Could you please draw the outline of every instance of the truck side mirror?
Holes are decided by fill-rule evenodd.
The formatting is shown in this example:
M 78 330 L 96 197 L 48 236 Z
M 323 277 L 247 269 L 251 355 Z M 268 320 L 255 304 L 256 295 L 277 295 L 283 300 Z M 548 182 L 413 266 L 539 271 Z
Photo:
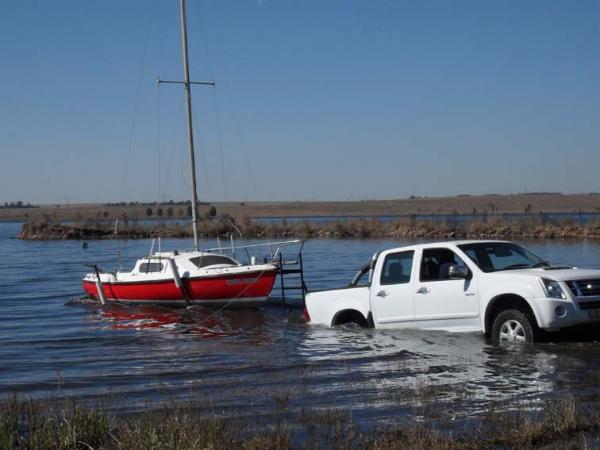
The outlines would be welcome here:
M 470 273 L 468 269 L 465 265 L 460 265 L 456 264 L 458 265 L 451 265 L 448 270 L 448 277 L 451 279 L 466 279 L 470 278 Z

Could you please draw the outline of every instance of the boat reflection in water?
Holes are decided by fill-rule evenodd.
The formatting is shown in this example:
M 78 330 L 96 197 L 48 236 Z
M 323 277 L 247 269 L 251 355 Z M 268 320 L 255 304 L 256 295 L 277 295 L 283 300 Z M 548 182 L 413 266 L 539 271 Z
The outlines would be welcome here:
M 116 330 L 159 331 L 176 334 L 196 335 L 206 338 L 213 338 L 237 335 L 245 331 L 242 329 L 248 326 L 248 321 L 239 321 L 239 314 L 231 314 L 216 310 L 202 307 L 193 307 L 175 309 L 157 306 L 138 306 L 116 305 L 98 308 L 97 313 L 102 324 L 108 322 L 108 328 Z M 244 312 L 251 320 L 251 324 L 259 330 L 264 323 L 264 318 L 259 311 Z

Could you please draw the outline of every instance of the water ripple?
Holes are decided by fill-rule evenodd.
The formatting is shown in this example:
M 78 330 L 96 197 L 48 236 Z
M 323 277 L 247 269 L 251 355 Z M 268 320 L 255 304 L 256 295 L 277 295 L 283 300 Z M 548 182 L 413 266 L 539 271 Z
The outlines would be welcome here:
M 305 326 L 300 308 L 284 309 L 273 305 L 256 310 L 225 310 L 218 314 L 203 308 L 170 309 L 155 307 L 100 307 L 94 302 L 79 299 L 84 263 L 97 262 L 108 268 L 117 267 L 119 249 L 124 268 L 132 265 L 138 255 L 148 252 L 148 241 L 91 242 L 87 251 L 77 242 L 24 242 L 8 238 L 16 233 L 17 224 L 0 224 L 0 245 L 6 258 L 0 264 L 0 396 L 15 392 L 29 396 L 72 395 L 91 400 L 110 394 L 119 397 L 122 410 L 144 409 L 151 402 L 209 399 L 213 408 L 238 414 L 265 414 L 284 400 L 293 411 L 307 407 L 340 408 L 350 411 L 357 420 L 387 421 L 400 416 L 422 414 L 421 406 L 428 402 L 467 415 L 483 411 L 492 402 L 506 408 L 513 402 L 531 402 L 578 393 L 596 396 L 600 358 L 594 342 L 569 342 L 539 345 L 525 349 L 490 346 L 481 335 L 403 330 L 367 330 L 349 327 L 333 329 Z M 311 289 L 344 285 L 374 251 L 401 244 L 397 241 L 353 241 L 316 240 L 308 242 L 305 253 L 306 281 Z M 528 244 L 537 254 L 556 263 L 599 266 L 600 244 L 588 242 L 538 242 Z M 175 240 L 162 245 L 166 248 L 188 247 L 188 242 Z

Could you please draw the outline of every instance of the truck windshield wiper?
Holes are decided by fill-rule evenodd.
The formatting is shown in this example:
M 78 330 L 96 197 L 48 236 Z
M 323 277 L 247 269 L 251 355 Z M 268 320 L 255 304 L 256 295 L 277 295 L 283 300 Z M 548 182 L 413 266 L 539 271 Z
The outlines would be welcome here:
M 542 261 L 532 266 L 531 268 L 538 268 L 540 267 L 549 268 L 553 266 L 549 263 L 545 261 Z
M 510 265 L 501 269 L 498 269 L 498 271 L 509 270 L 525 268 L 531 268 L 536 266 L 531 266 L 527 264 L 523 263 L 520 263 L 516 264 Z

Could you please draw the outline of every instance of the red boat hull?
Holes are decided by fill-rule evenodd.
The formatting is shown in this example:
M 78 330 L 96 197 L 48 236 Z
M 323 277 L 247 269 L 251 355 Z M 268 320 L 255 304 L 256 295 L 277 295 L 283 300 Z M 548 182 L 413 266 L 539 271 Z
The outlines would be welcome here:
M 177 287 L 173 279 L 147 282 L 119 282 L 103 283 L 105 299 L 109 301 L 128 303 L 159 304 L 175 304 L 191 302 L 200 304 L 237 303 L 248 303 L 264 301 L 269 295 L 273 287 L 276 276 L 275 270 L 261 272 L 209 277 L 183 278 L 184 290 Z M 83 287 L 87 295 L 93 298 L 99 298 L 95 282 L 83 281 Z

